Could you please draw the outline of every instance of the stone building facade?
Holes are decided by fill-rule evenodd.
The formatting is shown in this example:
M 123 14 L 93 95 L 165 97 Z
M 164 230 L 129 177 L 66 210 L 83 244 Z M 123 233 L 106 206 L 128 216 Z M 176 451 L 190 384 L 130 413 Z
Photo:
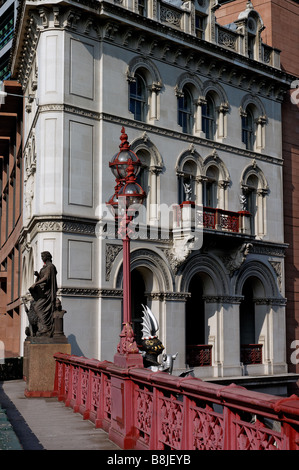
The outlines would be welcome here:
M 214 12 L 218 7 L 214 0 L 178 1 L 148 0 L 88 1 L 75 3 L 21 3 L 12 63 L 13 76 L 19 80 L 27 97 L 24 127 L 24 215 L 22 235 L 23 294 L 33 282 L 33 271 L 39 267 L 41 251 L 50 251 L 58 271 L 59 294 L 65 311 L 65 330 L 75 354 L 110 360 L 115 353 L 121 328 L 122 288 L 122 241 L 112 236 L 113 226 L 106 203 L 113 193 L 115 182 L 108 163 L 119 149 L 121 129 L 124 125 L 131 147 L 143 163 L 139 180 L 147 194 L 144 210 L 139 213 L 131 246 L 133 325 L 138 338 L 141 316 L 141 304 L 148 303 L 160 325 L 159 336 L 168 353 L 179 353 L 174 365 L 177 371 L 193 366 L 196 377 L 215 380 L 232 377 L 262 376 L 269 386 L 288 380 L 285 337 L 285 307 L 283 201 L 283 163 L 281 149 L 281 103 L 291 79 L 280 67 L 279 51 L 262 42 L 263 20 L 250 3 L 232 25 L 224 27 L 217 23 Z
M 298 325 L 299 321 L 298 302 L 298 245 L 297 241 L 298 235 L 298 164 L 299 142 L 298 134 L 299 122 L 299 97 L 298 93 L 299 61 L 298 52 L 299 32 L 298 28 L 299 14 L 299 4 L 294 0 L 262 1 L 253 0 L 252 3 L 262 16 L 265 28 L 262 34 L 263 39 L 271 46 L 281 50 L 280 56 L 281 68 L 294 77 L 289 91 L 285 94 L 282 106 L 282 155 L 284 163 L 283 168 L 284 203 L 284 224 L 285 242 L 288 246 L 285 255 L 285 267 L 286 289 L 285 294 L 287 299 L 286 310 L 286 349 L 289 371 L 299 373 L 299 361 L 298 357 L 299 335 Z M 228 24 L 241 13 L 244 7 L 244 1 L 236 0 L 225 4 L 217 10 L 217 21 L 222 24 Z M 298 393 L 298 381 L 297 390 L 291 389 L 289 393 Z

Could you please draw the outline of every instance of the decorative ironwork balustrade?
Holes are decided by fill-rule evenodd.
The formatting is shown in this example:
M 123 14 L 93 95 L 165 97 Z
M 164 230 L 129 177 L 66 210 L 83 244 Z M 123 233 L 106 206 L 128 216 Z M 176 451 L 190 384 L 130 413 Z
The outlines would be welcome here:
M 240 214 L 235 212 L 223 210 L 221 209 L 204 207 L 202 214 L 203 219 L 202 222 L 203 228 L 207 228 L 223 230 L 238 233 L 239 231 L 239 222 Z
M 154 372 L 145 368 L 130 367 L 122 369 L 110 362 L 93 360 L 66 354 L 57 353 L 54 357 L 56 361 L 55 394 L 61 400 L 95 424 L 109 433 L 109 438 L 124 449 L 157 450 L 299 450 L 299 397 L 293 396 L 286 398 L 250 391 L 235 385 L 223 386 L 206 382 L 193 377 L 179 377 L 162 372 Z
M 189 367 L 196 367 L 211 366 L 212 360 L 212 345 L 187 345 L 186 350 L 186 361 Z
M 186 223 L 197 228 L 217 230 L 226 232 L 237 233 L 243 233 L 250 234 L 250 224 L 251 214 L 247 211 L 234 212 L 218 208 L 206 207 L 198 206 L 191 202 L 192 203 L 187 202 L 180 205 L 174 206 L 174 214 L 176 227 L 183 227 Z
M 241 362 L 244 364 L 261 364 L 262 362 L 262 344 L 247 344 L 245 345 L 241 345 Z

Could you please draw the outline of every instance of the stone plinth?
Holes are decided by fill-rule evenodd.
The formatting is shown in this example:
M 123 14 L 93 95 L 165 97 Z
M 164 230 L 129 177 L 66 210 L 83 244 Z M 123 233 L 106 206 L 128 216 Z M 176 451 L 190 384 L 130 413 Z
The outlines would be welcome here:
M 54 354 L 59 352 L 66 354 L 71 354 L 71 345 L 64 343 L 61 344 L 57 343 L 46 343 L 25 341 L 24 346 L 24 352 L 23 373 L 26 384 L 25 396 L 30 397 L 47 397 L 54 396 L 55 361 Z

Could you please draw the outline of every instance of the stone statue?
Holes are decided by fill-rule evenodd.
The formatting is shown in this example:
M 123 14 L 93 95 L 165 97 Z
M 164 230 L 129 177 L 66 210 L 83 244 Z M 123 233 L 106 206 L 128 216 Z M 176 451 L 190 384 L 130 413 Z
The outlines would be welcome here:
M 41 253 L 41 257 L 44 264 L 39 273 L 35 271 L 36 281 L 29 289 L 29 291 L 33 298 L 30 308 L 33 308 L 38 319 L 37 324 L 38 328 L 35 336 L 41 336 L 52 337 L 54 332 L 54 312 L 56 308 L 56 304 L 57 282 L 56 278 L 57 272 L 56 268 L 52 263 L 52 255 L 46 251 Z
M 191 201 L 192 191 L 192 189 L 191 182 L 189 183 L 183 183 L 185 194 L 185 200 L 187 201 Z
M 240 203 L 242 207 L 242 210 L 245 211 L 247 210 L 247 199 L 245 195 L 241 194 L 240 197 Z
M 38 317 L 35 311 L 34 306 L 35 302 L 33 299 L 30 303 L 29 309 L 26 303 L 28 299 L 25 297 L 23 297 L 23 301 L 25 310 L 27 314 L 29 325 L 25 330 L 25 334 L 28 336 L 32 337 L 36 336 L 36 334 L 38 330 Z

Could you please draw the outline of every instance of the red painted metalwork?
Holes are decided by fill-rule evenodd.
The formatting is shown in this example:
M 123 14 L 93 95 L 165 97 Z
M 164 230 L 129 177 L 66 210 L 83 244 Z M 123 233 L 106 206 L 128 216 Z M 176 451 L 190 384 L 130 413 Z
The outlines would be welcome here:
M 234 212 L 221 209 L 217 208 L 207 207 L 203 207 L 201 210 L 198 205 L 196 210 L 196 225 L 201 226 L 205 229 L 221 230 L 236 233 L 240 233 L 240 218 L 250 216 L 249 212 Z M 176 214 L 175 219 L 177 224 L 181 223 L 182 218 L 180 213 L 182 209 L 184 203 L 179 206 L 176 206 Z
M 121 143 L 119 147 L 120 151 L 113 157 L 109 165 L 115 177 L 116 186 L 114 194 L 107 203 L 119 225 L 119 234 L 123 242 L 123 326 L 117 350 L 117 354 L 114 359 L 116 364 L 121 367 L 125 367 L 131 365 L 142 366 L 143 361 L 134 338 L 134 334 L 131 322 L 131 281 L 130 258 L 130 234 L 129 224 L 133 218 L 135 213 L 137 204 L 141 204 L 146 196 L 145 192 L 137 182 L 136 178 L 140 169 L 141 163 L 139 159 L 135 153 L 131 151 L 129 142 L 124 127 L 122 127 L 120 139 Z M 135 210 L 131 208 L 135 206 Z
M 109 433 L 110 439 L 124 449 L 159 450 L 299 450 L 299 397 L 294 396 L 283 398 L 267 394 L 249 391 L 233 384 L 224 387 L 192 377 L 179 377 L 161 372 L 153 372 L 149 369 L 134 367 L 121 368 L 110 362 L 93 360 L 59 353 L 54 355 L 56 360 L 55 391 L 57 397 L 78 412 L 86 419 L 90 419 L 94 424 Z
M 262 364 L 262 344 L 248 344 L 244 345 L 241 345 L 241 362 L 244 364 Z
M 211 357 L 212 349 L 212 345 L 187 345 L 186 348 L 186 361 L 189 367 L 206 366 L 211 366 L 212 360 L 212 355 Z

